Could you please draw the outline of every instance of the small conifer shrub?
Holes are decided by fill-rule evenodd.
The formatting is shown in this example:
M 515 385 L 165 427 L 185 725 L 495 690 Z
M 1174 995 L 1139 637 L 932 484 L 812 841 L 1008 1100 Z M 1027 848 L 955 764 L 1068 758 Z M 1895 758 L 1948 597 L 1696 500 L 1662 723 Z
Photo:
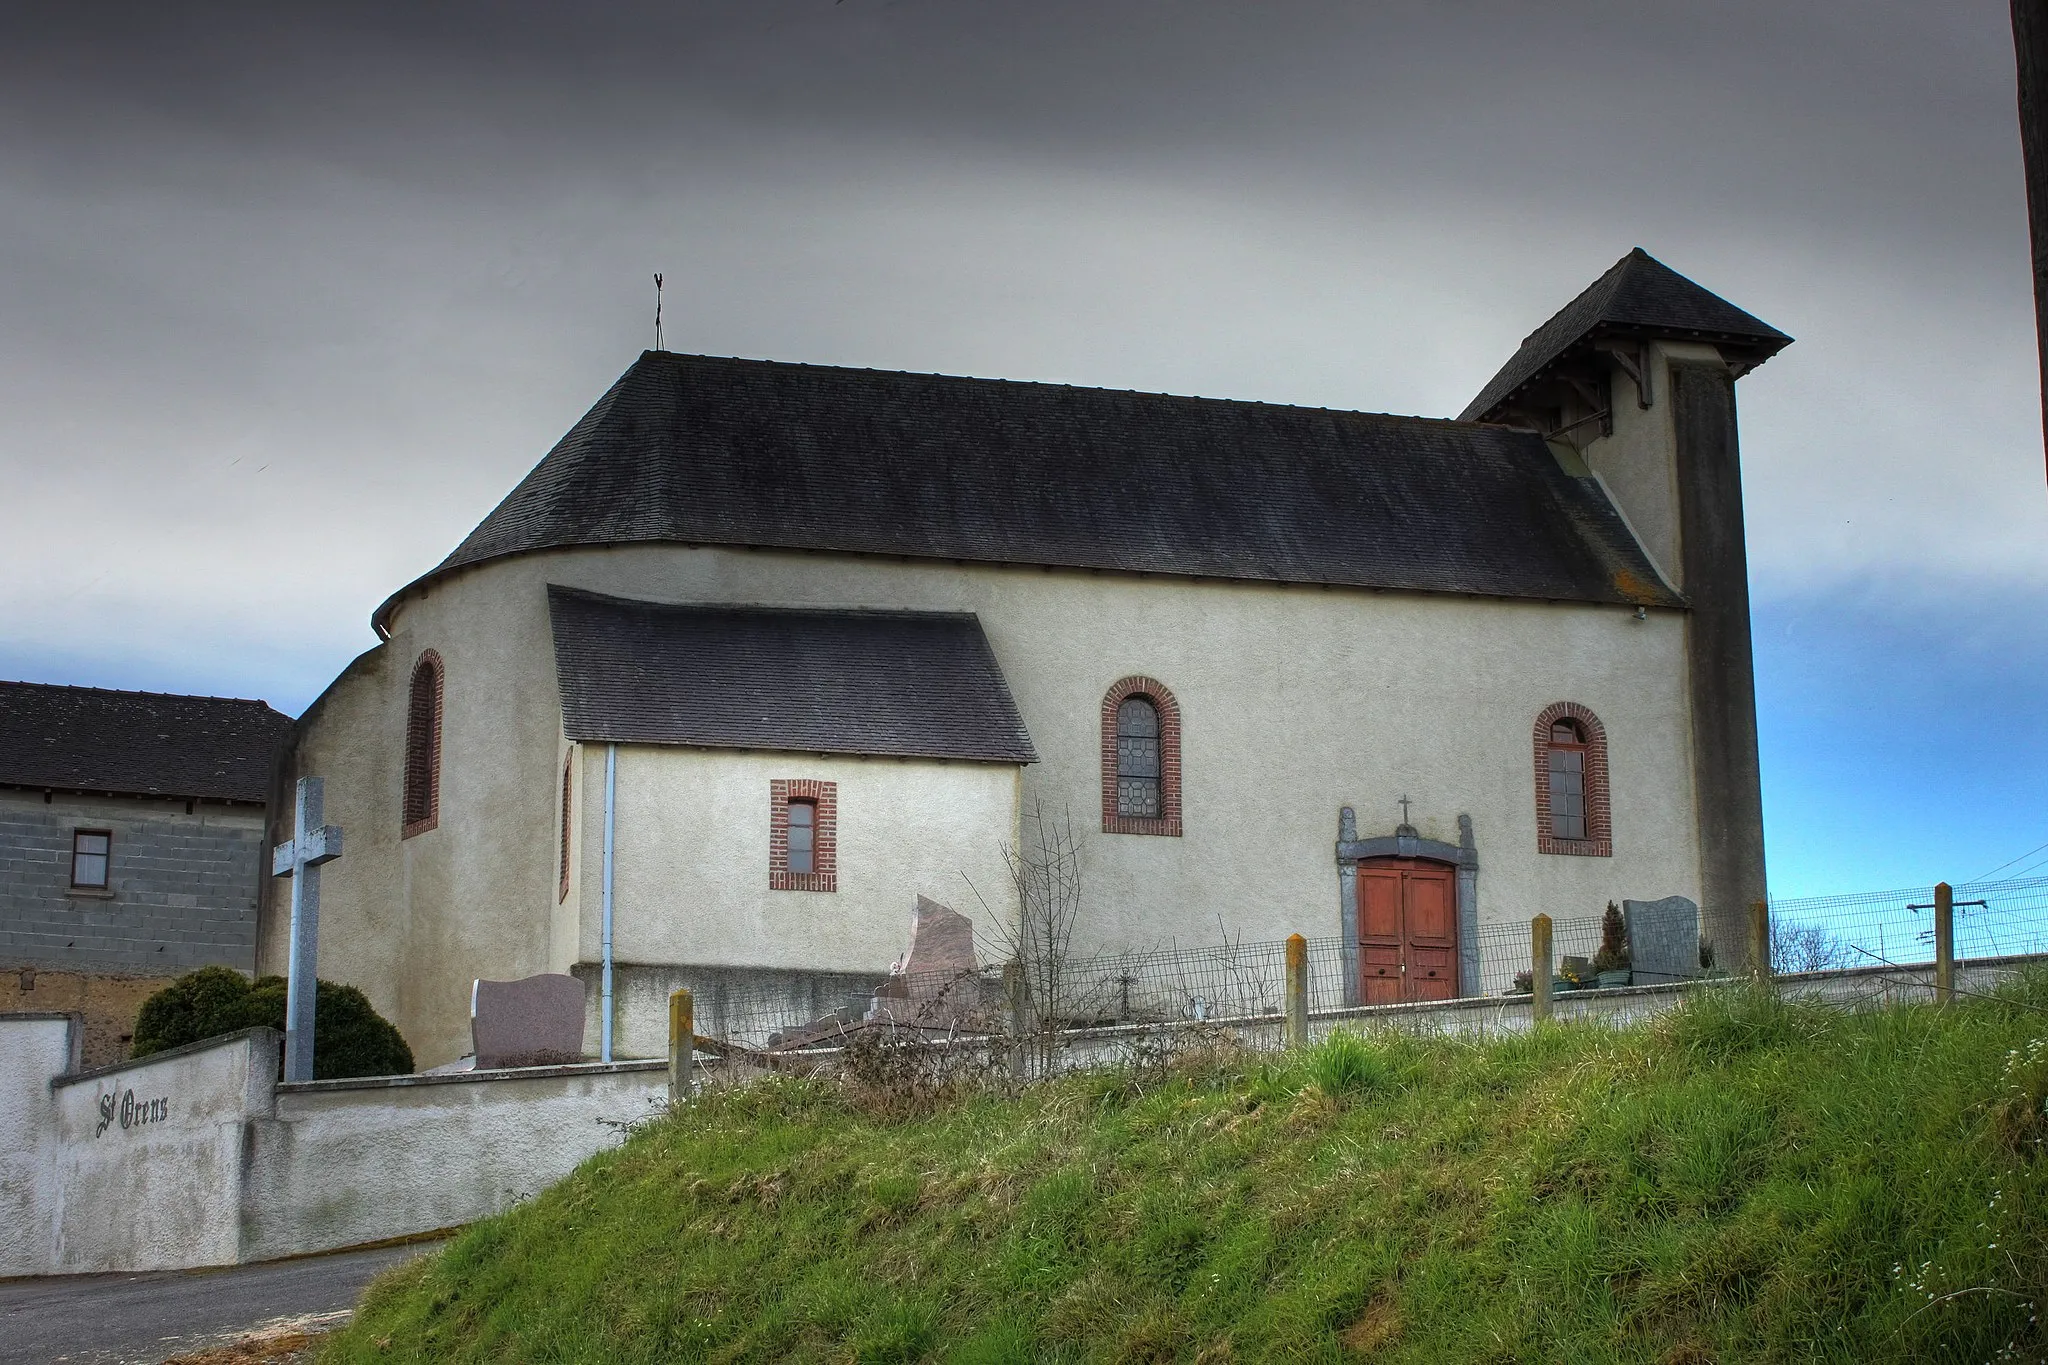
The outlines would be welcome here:
M 210 965 L 181 977 L 144 1001 L 135 1026 L 132 1055 L 138 1059 L 179 1046 L 259 1026 L 285 1030 L 288 983 L 284 977 L 268 976 L 253 981 L 231 968 Z M 414 1067 L 413 1055 L 399 1031 L 376 1010 L 358 988 L 323 980 L 317 982 L 315 1009 L 315 1079 L 410 1074 Z

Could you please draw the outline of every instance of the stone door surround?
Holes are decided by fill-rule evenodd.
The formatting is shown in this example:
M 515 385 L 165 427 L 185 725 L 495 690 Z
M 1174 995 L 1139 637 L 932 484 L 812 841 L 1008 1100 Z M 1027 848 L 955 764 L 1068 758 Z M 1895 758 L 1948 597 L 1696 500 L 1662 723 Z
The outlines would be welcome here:
M 1459 845 L 1421 837 L 1412 825 L 1400 823 L 1390 835 L 1360 839 L 1353 807 L 1342 807 L 1335 853 L 1338 869 L 1340 897 L 1339 909 L 1346 1005 L 1356 1005 L 1359 981 L 1357 867 L 1360 860 L 1387 857 L 1418 858 L 1443 863 L 1455 869 L 1460 994 L 1474 990 L 1480 980 L 1476 886 L 1479 867 L 1470 813 L 1458 815 Z

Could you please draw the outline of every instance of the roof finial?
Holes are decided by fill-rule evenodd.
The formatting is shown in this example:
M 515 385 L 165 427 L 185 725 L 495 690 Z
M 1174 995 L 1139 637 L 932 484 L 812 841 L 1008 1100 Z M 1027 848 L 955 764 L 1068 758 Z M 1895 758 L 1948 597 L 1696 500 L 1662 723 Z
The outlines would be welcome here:
M 662 327 L 662 305 L 663 275 L 659 272 L 654 272 L 653 279 L 657 295 L 657 303 L 654 320 L 654 350 L 659 351 L 664 350 Z

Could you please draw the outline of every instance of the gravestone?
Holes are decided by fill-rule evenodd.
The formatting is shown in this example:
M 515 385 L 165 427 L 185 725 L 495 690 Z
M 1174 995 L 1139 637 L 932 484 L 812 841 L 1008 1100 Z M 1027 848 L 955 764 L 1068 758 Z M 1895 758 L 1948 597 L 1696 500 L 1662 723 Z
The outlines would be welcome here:
M 934 973 L 970 973 L 976 970 L 972 919 L 920 894 L 915 905 L 910 949 L 896 969 L 897 974 L 915 979 Z
M 889 980 L 876 990 L 866 1018 L 950 1029 L 964 1024 L 983 1002 L 974 948 L 972 919 L 920 894 L 915 905 L 910 950 L 892 966 Z
M 477 980 L 473 983 L 471 1020 L 475 1069 L 557 1065 L 581 1061 L 585 1016 L 585 989 L 574 977 L 561 974 L 543 974 L 512 981 Z
M 1630 952 L 1630 965 L 1635 985 L 1651 985 L 1690 979 L 1700 975 L 1700 919 L 1697 904 L 1681 895 L 1653 901 L 1624 900 L 1622 904 Z

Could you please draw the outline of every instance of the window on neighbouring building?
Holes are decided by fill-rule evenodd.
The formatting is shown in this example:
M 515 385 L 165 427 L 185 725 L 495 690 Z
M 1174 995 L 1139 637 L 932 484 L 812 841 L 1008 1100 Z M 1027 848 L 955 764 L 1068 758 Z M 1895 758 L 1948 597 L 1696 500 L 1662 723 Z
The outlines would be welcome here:
M 1156 704 L 1148 697 L 1132 695 L 1118 705 L 1116 721 L 1117 741 L 1117 815 L 1155 819 L 1161 812 L 1160 716 Z
M 408 701 L 403 800 L 403 838 L 435 828 L 438 822 L 438 787 L 443 707 L 443 667 L 438 653 L 429 650 L 422 655 L 413 670 Z
M 72 849 L 71 886 L 84 889 L 106 889 L 109 883 L 111 835 L 108 831 L 80 830 L 74 832 Z
M 788 871 L 793 874 L 811 874 L 815 869 L 816 802 L 809 800 L 790 800 L 788 807 Z
M 1554 839 L 1581 840 L 1587 839 L 1586 764 L 1585 736 L 1575 721 L 1563 720 L 1552 724 L 1549 751 L 1549 778 L 1551 834 Z

